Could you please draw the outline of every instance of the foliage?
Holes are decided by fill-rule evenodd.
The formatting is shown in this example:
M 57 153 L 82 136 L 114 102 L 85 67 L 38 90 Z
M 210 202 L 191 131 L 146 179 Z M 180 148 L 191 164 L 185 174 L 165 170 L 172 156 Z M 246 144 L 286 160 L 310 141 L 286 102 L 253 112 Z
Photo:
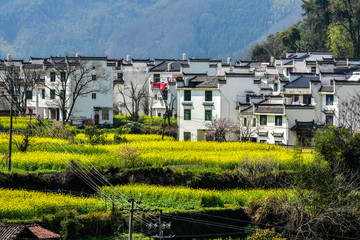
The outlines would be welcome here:
M 166 166 L 195 169 L 203 168 L 234 169 L 245 161 L 250 163 L 257 162 L 264 162 L 276 165 L 279 170 L 296 170 L 298 166 L 293 163 L 293 150 L 283 148 L 279 146 L 245 142 L 228 142 L 224 143 L 210 142 L 181 142 L 173 141 L 168 138 L 164 141 L 161 141 L 161 136 L 149 135 L 124 135 L 128 141 L 127 143 L 102 145 L 97 145 L 93 146 L 86 143 L 87 139 L 84 134 L 80 134 L 75 137 L 75 142 L 81 142 L 78 144 L 72 144 L 65 140 L 34 137 L 33 139 L 34 143 L 26 153 L 13 152 L 13 168 L 29 171 L 44 170 L 63 170 L 67 167 L 71 160 L 76 160 L 85 163 L 91 162 L 95 167 L 108 167 L 112 166 L 116 167 L 123 166 L 123 163 L 118 161 L 118 149 L 125 146 L 136 148 L 142 153 L 138 160 L 145 166 L 162 167 Z M 0 151 L 7 151 L 8 134 L 0 134 Z M 313 160 L 313 156 L 308 150 L 301 153 L 303 157 L 301 164 L 310 164 Z M 106 134 L 107 141 L 113 141 L 114 134 Z
M 302 8 L 304 12 L 303 14 L 304 18 L 298 23 L 291 26 L 286 30 L 278 32 L 274 35 L 269 35 L 265 42 L 257 44 L 252 50 L 252 60 L 258 60 L 269 59 L 270 56 L 279 57 L 284 57 L 284 51 L 325 51 L 332 50 L 334 57 L 351 58 L 356 58 L 360 56 L 360 27 L 359 29 L 360 20 L 358 16 L 360 15 L 360 3 L 356 0 L 350 0 L 346 1 L 340 0 L 303 0 Z
M 97 126 L 86 126 L 85 129 L 85 134 L 89 139 L 89 141 L 91 145 L 99 144 L 103 144 L 106 142 L 104 132 L 102 129 L 98 129 Z
M 81 224 L 75 217 L 71 217 L 73 218 L 68 218 L 64 219 L 61 223 L 61 235 L 65 240 L 78 239 L 80 236 L 80 231 L 83 226 Z
M 255 233 L 251 234 L 253 235 L 247 236 L 245 240 L 286 240 L 286 238 L 283 238 L 280 234 L 276 233 L 274 229 L 262 229 L 256 228 Z
M 133 169 L 136 167 L 134 166 L 138 166 L 142 163 L 139 161 L 139 157 L 141 154 L 138 149 L 139 148 L 130 147 L 126 145 L 126 146 L 121 147 L 118 151 L 118 156 L 125 164 L 125 166 L 129 166 Z
M 316 152 L 328 162 L 329 162 L 331 167 L 335 167 L 340 163 L 342 163 L 354 170 L 359 169 L 360 163 L 360 134 L 358 133 L 353 134 L 349 129 L 342 127 L 337 127 L 329 126 L 323 129 L 322 129 L 315 133 L 315 148 Z
M 76 197 L 67 195 L 60 193 L 50 193 L 9 189 L 0 189 L 0 219 L 31 219 L 36 218 L 45 214 L 52 214 L 63 211 L 67 209 L 71 209 L 75 210 L 79 213 L 85 213 L 96 210 L 103 210 L 105 205 L 94 198 Z
M 288 194 L 288 190 L 266 190 L 262 189 L 246 190 L 234 189 L 236 190 L 226 190 L 220 191 L 200 189 L 194 189 L 186 187 L 167 187 L 155 185 L 135 184 L 128 185 L 120 185 L 115 188 L 117 192 L 121 192 L 127 196 L 132 195 L 137 200 L 141 200 L 141 206 L 148 209 L 159 209 L 164 208 L 170 211 L 177 210 L 190 210 L 192 209 L 197 210 L 205 208 L 222 208 L 227 206 L 240 207 L 244 206 L 246 203 L 269 196 Z M 114 193 L 113 189 L 109 187 L 103 187 L 102 189 L 109 194 Z M 126 207 L 126 203 L 124 203 L 120 195 L 118 198 L 118 204 L 121 206 Z M 102 192 L 98 192 L 100 198 L 103 199 L 104 197 Z

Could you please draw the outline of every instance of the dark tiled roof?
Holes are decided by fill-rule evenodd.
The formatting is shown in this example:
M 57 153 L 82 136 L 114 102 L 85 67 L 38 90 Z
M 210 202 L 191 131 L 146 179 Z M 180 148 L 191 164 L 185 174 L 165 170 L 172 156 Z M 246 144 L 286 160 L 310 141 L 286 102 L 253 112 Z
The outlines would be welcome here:
M 313 122 L 315 121 L 307 122 L 302 122 L 296 121 L 296 124 L 292 127 L 290 129 L 291 131 L 298 130 L 306 130 L 311 131 L 316 129 L 317 127 L 317 125 Z
M 3 240 L 11 240 L 16 239 L 16 238 L 25 228 L 26 227 L 22 225 L 8 224 L 2 224 L 4 225 L 0 225 L 0 239 Z
M 307 76 L 303 76 L 305 75 L 301 76 L 295 80 L 291 82 L 284 85 L 284 88 L 309 88 L 310 86 L 310 81 L 313 80 L 318 80 L 320 79 L 319 76 L 313 76 L 315 75 Z
M 188 62 L 186 61 L 164 61 L 150 69 L 150 72 L 167 72 L 168 70 L 168 64 L 171 63 L 171 68 L 170 72 L 179 72 L 181 69 L 181 64 L 185 64 Z
M 320 89 L 319 88 L 319 92 L 334 92 L 334 86 L 332 85 L 322 85 Z
M 291 61 L 288 61 L 282 64 L 285 65 L 293 65 L 293 60 L 289 60 Z
M 186 88 L 218 88 L 219 81 L 223 80 L 222 79 L 221 77 L 215 76 L 196 76 L 189 80 L 189 86 L 183 86 Z
M 255 112 L 258 113 L 262 113 L 269 114 L 267 113 L 278 114 L 283 114 L 284 112 L 284 108 L 281 106 L 257 106 Z

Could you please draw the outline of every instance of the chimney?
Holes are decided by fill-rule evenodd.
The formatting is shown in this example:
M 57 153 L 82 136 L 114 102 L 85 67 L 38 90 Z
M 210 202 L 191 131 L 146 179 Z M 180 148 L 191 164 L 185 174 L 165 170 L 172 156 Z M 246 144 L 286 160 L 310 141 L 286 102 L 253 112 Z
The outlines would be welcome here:
M 126 61 L 130 63 L 131 61 L 131 56 L 129 55 L 126 56 Z
M 231 58 L 229 56 L 227 59 L 227 64 L 230 64 L 231 60 Z
M 171 70 L 171 64 L 173 63 L 169 62 L 171 63 L 168 63 L 167 67 L 167 71 L 170 72 Z
M 12 61 L 12 58 L 10 53 L 8 53 L 7 56 L 7 61 L 10 62 Z
M 190 79 L 188 78 L 184 78 L 184 83 L 185 87 L 188 87 L 189 85 Z
M 80 57 L 80 53 L 76 53 L 75 56 L 76 57 Z
M 183 53 L 182 56 L 182 60 L 187 60 L 187 56 L 186 53 Z

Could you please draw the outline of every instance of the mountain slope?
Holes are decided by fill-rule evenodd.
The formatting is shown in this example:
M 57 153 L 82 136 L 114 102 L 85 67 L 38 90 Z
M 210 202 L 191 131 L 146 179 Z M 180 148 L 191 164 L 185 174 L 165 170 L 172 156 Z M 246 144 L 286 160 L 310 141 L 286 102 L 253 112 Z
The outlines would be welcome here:
M 21 58 L 80 53 L 84 55 L 107 55 L 112 58 L 120 58 L 128 54 L 135 58 L 172 57 L 180 57 L 182 52 L 187 52 L 189 56 L 219 58 L 230 56 L 240 57 L 243 50 L 268 34 L 285 28 L 301 19 L 300 0 L 229 0 L 225 1 L 213 0 L 125 0 L 121 1 L 81 0 L 74 1 L 66 0 L 14 0 L 0 6 L 0 51 L 3 58 L 8 52 L 17 58 Z

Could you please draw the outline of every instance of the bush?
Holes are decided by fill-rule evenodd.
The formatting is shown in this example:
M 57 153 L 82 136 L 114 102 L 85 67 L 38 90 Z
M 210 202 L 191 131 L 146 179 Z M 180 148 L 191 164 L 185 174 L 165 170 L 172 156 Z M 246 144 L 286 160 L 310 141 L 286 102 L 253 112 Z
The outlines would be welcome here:
M 91 145 L 100 144 L 104 144 L 106 143 L 106 139 L 103 130 L 97 128 L 97 126 L 86 126 L 85 129 L 85 134 L 89 139 Z
M 276 233 L 274 229 L 262 229 L 256 228 L 255 230 L 256 232 L 251 235 L 247 237 L 246 236 L 246 240 L 286 240 L 286 238 L 283 238 L 280 234 Z
M 80 232 L 83 227 L 83 225 L 74 217 L 70 217 L 72 218 L 66 218 L 60 223 L 61 227 L 61 234 L 64 239 L 68 240 L 79 239 L 80 237 Z
M 203 196 L 201 199 L 201 206 L 204 207 L 224 207 L 224 203 L 223 202 L 220 198 L 221 197 L 217 196 L 211 195 L 213 196 Z

